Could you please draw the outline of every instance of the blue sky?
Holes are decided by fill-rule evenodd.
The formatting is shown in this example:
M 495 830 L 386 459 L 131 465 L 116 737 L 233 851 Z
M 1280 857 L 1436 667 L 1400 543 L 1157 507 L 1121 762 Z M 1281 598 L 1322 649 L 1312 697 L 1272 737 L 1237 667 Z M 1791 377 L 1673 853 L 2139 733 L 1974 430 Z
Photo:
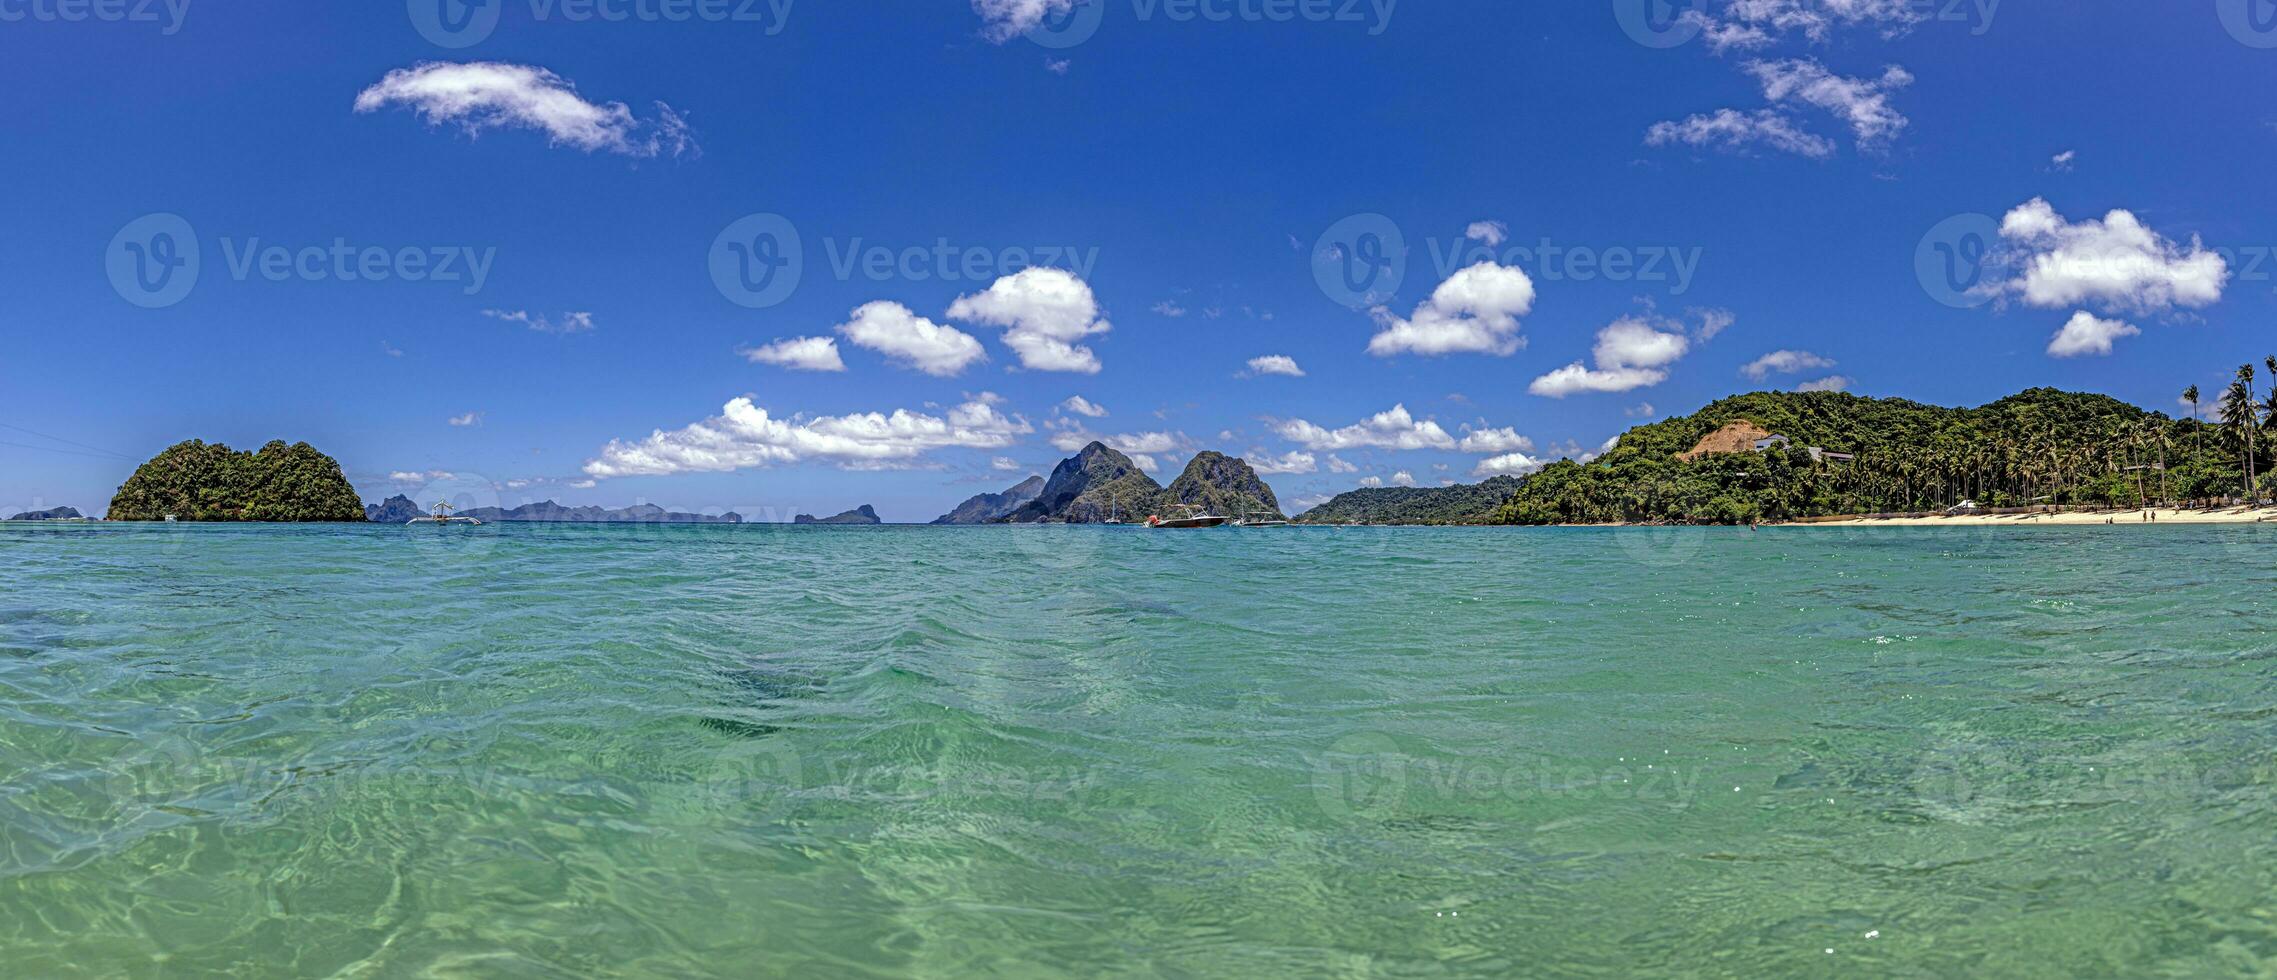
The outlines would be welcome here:
M 1739 391 L 1817 383 L 1944 404 L 1978 404 L 2031 385 L 2103 391 L 2158 410 L 2270 351 L 2277 199 L 2266 177 L 2277 115 L 2258 94 L 2277 73 L 2277 5 L 2249 2 L 1916 5 L 1898 0 L 1785 0 L 1644 20 L 1624 2 L 1297 4 L 1099 0 L 1067 21 L 1051 0 L 911 0 L 898 4 L 608 2 L 616 22 L 552 0 L 499 0 L 487 35 L 422 35 L 420 4 L 126 3 L 110 16 L 56 0 L 0 0 L 5 233 L 0 233 L 0 506 L 101 505 L 140 459 L 177 440 L 307 440 L 342 460 L 361 492 L 722 509 L 775 520 L 873 503 L 891 520 L 928 520 L 967 496 L 1049 470 L 1074 440 L 1095 435 L 1150 458 L 1165 482 L 1201 448 L 1277 460 L 1282 497 L 1306 502 L 1371 481 L 1462 482 L 1593 449 L 1626 427 Z M 731 225 L 748 253 L 764 229 L 796 231 L 797 285 L 760 295 L 714 280 Z M 196 246 L 199 277 L 159 282 L 163 230 Z M 386 281 L 341 281 L 333 243 L 380 274 Z M 789 364 L 754 361 L 752 352 L 801 337 Z M 1370 265 L 1376 246 L 1397 232 L 1406 262 Z M 656 9 L 727 11 L 726 19 L 657 20 Z M 1971 258 L 1945 287 L 1940 246 Z M 1250 368 L 1261 357 L 1289 358 L 1303 377 Z M 452 281 L 405 280 L 448 259 Z

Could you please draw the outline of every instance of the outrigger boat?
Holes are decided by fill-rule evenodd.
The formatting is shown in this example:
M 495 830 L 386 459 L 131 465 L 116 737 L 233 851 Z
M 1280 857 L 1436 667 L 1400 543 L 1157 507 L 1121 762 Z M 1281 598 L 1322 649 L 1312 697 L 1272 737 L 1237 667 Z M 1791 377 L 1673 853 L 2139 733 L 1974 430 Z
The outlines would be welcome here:
M 476 518 L 464 516 L 455 516 L 450 513 L 453 508 L 447 501 L 437 501 L 430 515 L 413 518 L 407 521 L 407 525 L 427 524 L 446 525 L 454 524 L 481 525 L 482 521 Z
M 1230 522 L 1231 518 L 1200 513 L 1194 505 L 1184 505 L 1185 516 L 1169 518 L 1158 516 L 1149 516 L 1145 526 L 1154 529 L 1204 529 L 1222 527 Z

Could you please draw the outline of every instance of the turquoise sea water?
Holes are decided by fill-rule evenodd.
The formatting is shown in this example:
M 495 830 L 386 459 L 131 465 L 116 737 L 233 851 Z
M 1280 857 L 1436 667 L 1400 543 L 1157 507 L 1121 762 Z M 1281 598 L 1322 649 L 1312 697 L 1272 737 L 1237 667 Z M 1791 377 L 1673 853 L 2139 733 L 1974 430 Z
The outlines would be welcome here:
M 1149 531 L 1069 528 L 149 527 L 0 525 L 0 976 L 878 976 L 2263 975 L 2277 969 L 2277 528 Z

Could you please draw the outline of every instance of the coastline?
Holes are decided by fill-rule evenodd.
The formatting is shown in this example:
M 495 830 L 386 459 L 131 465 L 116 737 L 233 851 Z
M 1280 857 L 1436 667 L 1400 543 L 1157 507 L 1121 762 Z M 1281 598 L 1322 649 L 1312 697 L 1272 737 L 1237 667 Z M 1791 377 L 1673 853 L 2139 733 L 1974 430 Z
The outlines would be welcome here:
M 2195 525 L 2277 523 L 2277 507 L 2253 508 L 2235 506 L 2209 509 L 2164 508 L 2103 510 L 2013 514 L 1980 514 L 1836 518 L 1789 522 L 1769 526 L 1794 527 L 1825 526 L 1858 527 L 2013 526 L 2073 526 L 2190 524 Z M 2146 522 L 2146 513 L 2154 518 Z

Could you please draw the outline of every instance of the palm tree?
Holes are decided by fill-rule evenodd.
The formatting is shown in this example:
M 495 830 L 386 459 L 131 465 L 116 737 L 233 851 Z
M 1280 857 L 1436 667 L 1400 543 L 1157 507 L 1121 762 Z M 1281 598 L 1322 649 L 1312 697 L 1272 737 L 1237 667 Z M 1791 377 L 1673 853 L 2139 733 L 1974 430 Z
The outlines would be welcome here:
M 2254 477 L 2253 458 L 2253 435 L 2258 421 L 2256 417 L 2258 407 L 2253 399 L 2249 381 L 2251 366 L 2240 368 L 2239 379 L 2229 385 L 2221 402 L 2220 409 L 2223 431 L 2245 448 L 2243 460 L 2246 494 L 2249 499 L 2253 496 Z

